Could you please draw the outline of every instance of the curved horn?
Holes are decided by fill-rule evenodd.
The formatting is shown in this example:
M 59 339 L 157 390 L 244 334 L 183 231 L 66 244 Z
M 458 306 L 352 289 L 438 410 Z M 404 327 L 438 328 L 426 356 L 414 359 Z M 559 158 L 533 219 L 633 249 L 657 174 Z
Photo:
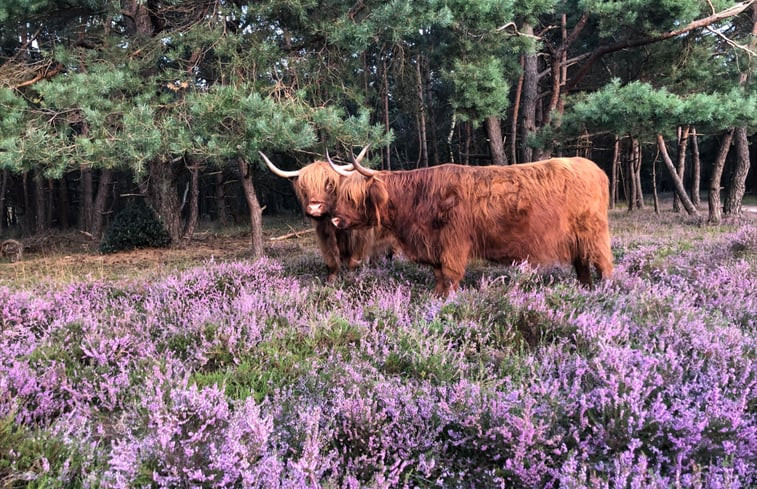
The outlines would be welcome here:
M 361 166 L 360 161 L 362 160 L 371 144 L 368 144 L 361 152 L 357 157 L 353 157 L 353 164 L 356 171 L 363 175 L 368 177 L 372 177 L 376 175 L 377 171 Z
M 275 166 L 263 152 L 259 151 L 260 156 L 262 157 L 268 167 L 272 172 L 278 176 L 285 178 L 295 178 L 299 176 L 299 170 L 293 171 L 286 171 L 282 170 Z
M 354 170 L 351 169 L 353 165 L 339 166 L 334 163 L 330 157 L 328 150 L 326 150 L 326 157 L 329 164 L 334 171 L 343 176 L 348 177 L 354 173 Z
M 370 142 L 369 144 L 365 146 L 354 160 L 359 163 L 362 161 L 367 152 L 371 145 Z

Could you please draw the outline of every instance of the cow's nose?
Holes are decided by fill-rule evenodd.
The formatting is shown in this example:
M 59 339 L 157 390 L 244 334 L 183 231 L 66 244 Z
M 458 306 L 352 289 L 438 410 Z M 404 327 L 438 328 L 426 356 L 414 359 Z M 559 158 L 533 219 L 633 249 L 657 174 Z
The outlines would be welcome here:
M 342 224 L 343 224 L 343 220 L 338 217 L 333 217 L 331 220 L 332 224 L 337 228 L 341 228 Z
M 308 205 L 307 210 L 308 214 L 312 216 L 316 216 L 317 217 L 323 215 L 325 211 L 325 207 L 323 203 L 312 203 Z

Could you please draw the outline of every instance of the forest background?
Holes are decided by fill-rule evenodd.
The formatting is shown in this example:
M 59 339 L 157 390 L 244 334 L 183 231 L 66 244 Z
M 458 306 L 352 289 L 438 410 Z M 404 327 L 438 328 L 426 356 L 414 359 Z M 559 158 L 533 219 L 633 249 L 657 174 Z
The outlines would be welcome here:
M 202 220 L 224 226 L 232 222 L 250 223 L 252 255 L 262 254 L 262 213 L 300 212 L 288 182 L 271 175 L 261 164 L 257 151 L 265 151 L 282 167 L 293 169 L 322 157 L 327 149 L 346 161 L 351 150 L 371 143 L 370 165 L 386 169 L 407 169 L 450 162 L 469 164 L 514 164 L 560 155 L 584 155 L 596 161 L 610 174 L 613 206 L 622 201 L 630 210 L 643 206 L 648 192 L 673 191 L 675 209 L 698 217 L 703 209 L 699 194 L 707 194 L 707 219 L 716 224 L 724 215 L 739 215 L 746 190 L 757 188 L 757 179 L 749 173 L 757 124 L 757 93 L 754 74 L 757 63 L 757 1 L 687 0 L 537 0 L 313 1 L 4 0 L 0 9 L 0 236 L 18 237 L 75 227 L 97 240 L 119 211 L 135 200 L 145 200 L 156 212 L 176 246 L 188 242 Z

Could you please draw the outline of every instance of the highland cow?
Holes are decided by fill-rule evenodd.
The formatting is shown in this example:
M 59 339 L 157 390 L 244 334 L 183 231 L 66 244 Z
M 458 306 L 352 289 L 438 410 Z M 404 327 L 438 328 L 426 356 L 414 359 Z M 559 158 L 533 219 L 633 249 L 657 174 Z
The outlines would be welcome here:
M 296 171 L 285 171 L 278 168 L 261 152 L 261 156 L 270 170 L 276 175 L 291 180 L 297 197 L 305 213 L 313 222 L 316 234 L 316 240 L 328 270 L 327 282 L 333 282 L 343 266 L 352 269 L 376 256 L 388 253 L 391 248 L 391 240 L 386 236 L 377 236 L 376 230 L 371 227 L 365 227 L 358 230 L 338 229 L 331 223 L 331 213 L 339 184 L 344 177 L 332 169 L 329 163 L 322 161 L 316 161 Z M 365 156 L 368 146 L 355 159 L 358 163 Z M 346 165 L 342 170 L 352 169 L 352 165 Z
M 506 264 L 525 260 L 537 265 L 572 264 L 581 283 L 591 285 L 591 265 L 595 266 L 602 278 L 610 278 L 613 268 L 607 212 L 609 202 L 608 177 L 592 160 L 577 158 L 558 158 L 532 163 L 509 166 L 465 166 L 452 164 L 407 171 L 377 171 L 364 168 L 355 162 L 356 173 L 335 169 L 347 177 L 340 185 L 331 222 L 339 229 L 359 229 L 383 226 L 393 233 L 401 250 L 410 259 L 433 267 L 436 280 L 435 293 L 443 297 L 457 287 L 472 256 Z

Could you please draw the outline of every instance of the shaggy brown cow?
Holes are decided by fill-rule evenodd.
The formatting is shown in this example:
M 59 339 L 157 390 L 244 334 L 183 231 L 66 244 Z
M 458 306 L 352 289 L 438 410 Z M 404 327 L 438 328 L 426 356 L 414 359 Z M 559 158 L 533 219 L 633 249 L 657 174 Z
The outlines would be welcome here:
M 580 283 L 591 285 L 591 265 L 595 265 L 603 278 L 609 277 L 613 269 L 607 214 L 609 200 L 608 179 L 604 172 L 590 160 L 577 158 L 558 158 L 532 163 L 509 166 L 464 166 L 452 164 L 407 171 L 377 171 L 355 166 L 363 175 L 354 172 L 340 184 L 332 221 L 340 229 L 384 226 L 394 233 L 400 247 L 409 259 L 432 266 L 436 279 L 435 293 L 444 296 L 457 287 L 464 274 L 469 259 L 474 256 L 498 262 L 514 262 L 525 260 L 535 264 L 565 263 L 574 265 Z
M 356 230 L 338 229 L 331 223 L 331 212 L 339 183 L 344 178 L 330 167 L 329 163 L 322 161 L 316 161 L 296 171 L 285 171 L 278 168 L 261 152 L 261 156 L 271 171 L 277 175 L 291 180 L 296 194 L 307 216 L 313 220 L 317 242 L 329 272 L 327 281 L 333 281 L 343 264 L 352 270 L 366 260 L 386 252 L 387 238 L 377 239 L 374 228 L 368 228 Z M 359 162 L 364 156 L 368 148 L 366 147 L 355 160 Z M 347 165 L 344 169 L 351 169 L 353 165 Z

